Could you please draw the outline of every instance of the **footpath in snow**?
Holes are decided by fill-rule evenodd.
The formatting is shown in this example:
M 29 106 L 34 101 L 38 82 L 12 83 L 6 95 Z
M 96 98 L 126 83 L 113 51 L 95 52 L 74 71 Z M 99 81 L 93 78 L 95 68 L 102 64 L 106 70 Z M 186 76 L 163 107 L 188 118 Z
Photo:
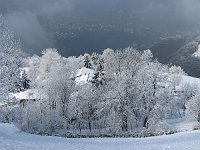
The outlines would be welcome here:
M 12 125 L 8 124 L 0 124 L 0 150 L 200 150 L 200 131 L 185 132 L 179 133 L 172 135 L 166 135 L 157 137 L 143 138 L 107 138 L 77 139 L 68 139 L 56 137 L 47 137 L 35 135 L 28 134 L 20 131 Z

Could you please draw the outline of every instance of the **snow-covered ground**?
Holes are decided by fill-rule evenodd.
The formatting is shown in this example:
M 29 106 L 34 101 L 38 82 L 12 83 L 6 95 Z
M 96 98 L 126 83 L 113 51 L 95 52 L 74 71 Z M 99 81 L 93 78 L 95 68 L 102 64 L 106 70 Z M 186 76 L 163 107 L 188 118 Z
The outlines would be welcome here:
M 200 150 L 200 131 L 185 132 L 179 133 L 172 135 L 166 135 L 158 137 L 143 138 L 139 139 L 139 138 L 107 138 L 77 139 L 68 139 L 56 137 L 47 137 L 29 134 L 21 132 L 16 128 L 12 125 L 6 124 L 0 124 L 0 150 Z
M 185 118 L 187 117 L 181 117 L 183 118 L 168 119 L 167 122 L 168 124 L 175 128 L 178 132 L 191 131 L 192 131 L 195 126 L 199 124 L 198 123 L 197 121 L 190 121 Z
M 0 124 L 0 150 L 190 150 L 200 150 L 200 131 L 191 131 L 197 122 L 190 122 L 184 118 L 179 118 L 167 120 L 168 124 L 177 129 L 177 131 L 188 131 L 171 135 L 166 135 L 157 137 L 143 138 L 106 138 L 76 139 L 68 139 L 56 137 L 50 137 L 34 135 L 29 134 L 22 132 L 18 129 L 12 125 L 8 124 Z M 92 78 L 94 75 L 94 71 L 90 69 L 86 68 L 82 68 L 77 71 L 76 78 L 76 84 L 81 85 L 85 84 L 92 80 Z M 183 86 L 191 87 L 195 90 L 200 91 L 200 79 L 187 76 L 182 76 L 179 86 L 181 91 Z M 16 98 L 21 99 L 33 99 L 37 98 L 36 96 L 37 90 L 27 90 L 27 91 L 15 94 L 13 94 Z

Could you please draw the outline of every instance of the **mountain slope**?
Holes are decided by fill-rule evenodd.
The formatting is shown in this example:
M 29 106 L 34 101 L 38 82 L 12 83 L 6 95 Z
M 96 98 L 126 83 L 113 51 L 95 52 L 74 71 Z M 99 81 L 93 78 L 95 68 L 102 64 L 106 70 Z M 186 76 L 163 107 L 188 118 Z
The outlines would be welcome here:
M 200 57 L 198 56 L 199 52 L 197 52 L 199 48 L 199 45 L 200 41 L 199 37 L 187 39 L 183 37 L 179 36 L 178 37 L 174 37 L 165 39 L 151 47 L 152 52 L 155 58 L 158 58 L 159 62 L 166 64 L 171 64 L 179 66 L 189 75 L 195 77 L 200 77 Z

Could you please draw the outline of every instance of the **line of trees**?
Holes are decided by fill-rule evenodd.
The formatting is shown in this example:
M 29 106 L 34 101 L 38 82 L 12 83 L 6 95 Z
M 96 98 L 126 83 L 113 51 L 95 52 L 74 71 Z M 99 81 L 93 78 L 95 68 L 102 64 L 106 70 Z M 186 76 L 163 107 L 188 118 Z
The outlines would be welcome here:
M 36 100 L 28 100 L 22 108 L 22 117 L 21 124 L 23 129 L 29 132 L 45 134 L 65 134 L 61 136 L 78 135 L 116 135 L 122 135 L 126 133 L 146 130 L 157 133 L 163 130 L 169 130 L 168 126 L 163 124 L 164 119 L 179 115 L 180 111 L 183 107 L 185 102 L 180 100 L 184 97 L 177 97 L 175 93 L 181 77 L 184 73 L 182 69 L 174 66 L 170 67 L 162 64 L 152 59 L 152 54 L 150 50 L 145 50 L 144 52 L 140 52 L 131 47 L 115 51 L 108 49 L 104 50 L 102 54 L 86 54 L 83 56 L 66 58 L 59 55 L 56 49 L 48 49 L 43 52 L 41 57 L 35 55 L 26 59 L 27 69 L 27 77 L 31 82 L 30 87 L 37 90 Z M 86 84 L 78 84 L 76 78 L 76 71 L 81 68 L 87 68 L 95 71 L 91 80 L 88 80 Z
M 19 42 L 7 26 L 3 17 L 0 15 L 0 63 L 1 67 L 0 76 L 0 91 L 1 99 L 6 105 L 10 101 L 9 92 L 29 91 L 25 99 L 21 99 L 19 103 L 15 103 L 10 106 L 5 105 L 0 108 L 0 120 L 3 122 L 12 122 L 16 123 L 25 131 L 33 133 L 65 136 L 69 137 L 86 136 L 147 136 L 160 134 L 160 132 L 171 132 L 170 127 L 165 123 L 165 119 L 181 116 L 180 110 L 191 109 L 186 111 L 191 116 L 199 121 L 198 101 L 198 96 L 192 97 L 196 94 L 192 91 L 193 87 L 185 93 L 177 94 L 181 78 L 185 73 L 180 67 L 164 65 L 153 59 L 151 51 L 147 50 L 140 52 L 131 47 L 119 50 L 106 49 L 100 54 L 93 53 L 92 55 L 87 54 L 77 57 L 70 57 L 66 58 L 61 56 L 56 49 L 48 49 L 43 51 L 41 57 L 36 55 L 24 59 L 21 50 Z M 84 84 L 80 84 L 77 75 L 77 69 L 89 70 L 95 74 L 89 76 Z M 23 63 L 24 70 L 19 73 Z

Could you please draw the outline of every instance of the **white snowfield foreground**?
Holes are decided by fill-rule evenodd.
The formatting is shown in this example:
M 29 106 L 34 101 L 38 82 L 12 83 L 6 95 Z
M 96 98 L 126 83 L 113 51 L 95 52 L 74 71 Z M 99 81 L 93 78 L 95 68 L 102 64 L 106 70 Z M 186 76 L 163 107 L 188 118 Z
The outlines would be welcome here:
M 200 150 L 200 131 L 195 131 L 189 132 L 179 133 L 172 135 L 166 135 L 158 137 L 142 138 L 141 139 L 135 138 L 107 138 L 77 139 L 68 139 L 56 137 L 47 137 L 29 134 L 21 132 L 16 128 L 12 125 L 8 124 L 0 124 L 0 150 Z

